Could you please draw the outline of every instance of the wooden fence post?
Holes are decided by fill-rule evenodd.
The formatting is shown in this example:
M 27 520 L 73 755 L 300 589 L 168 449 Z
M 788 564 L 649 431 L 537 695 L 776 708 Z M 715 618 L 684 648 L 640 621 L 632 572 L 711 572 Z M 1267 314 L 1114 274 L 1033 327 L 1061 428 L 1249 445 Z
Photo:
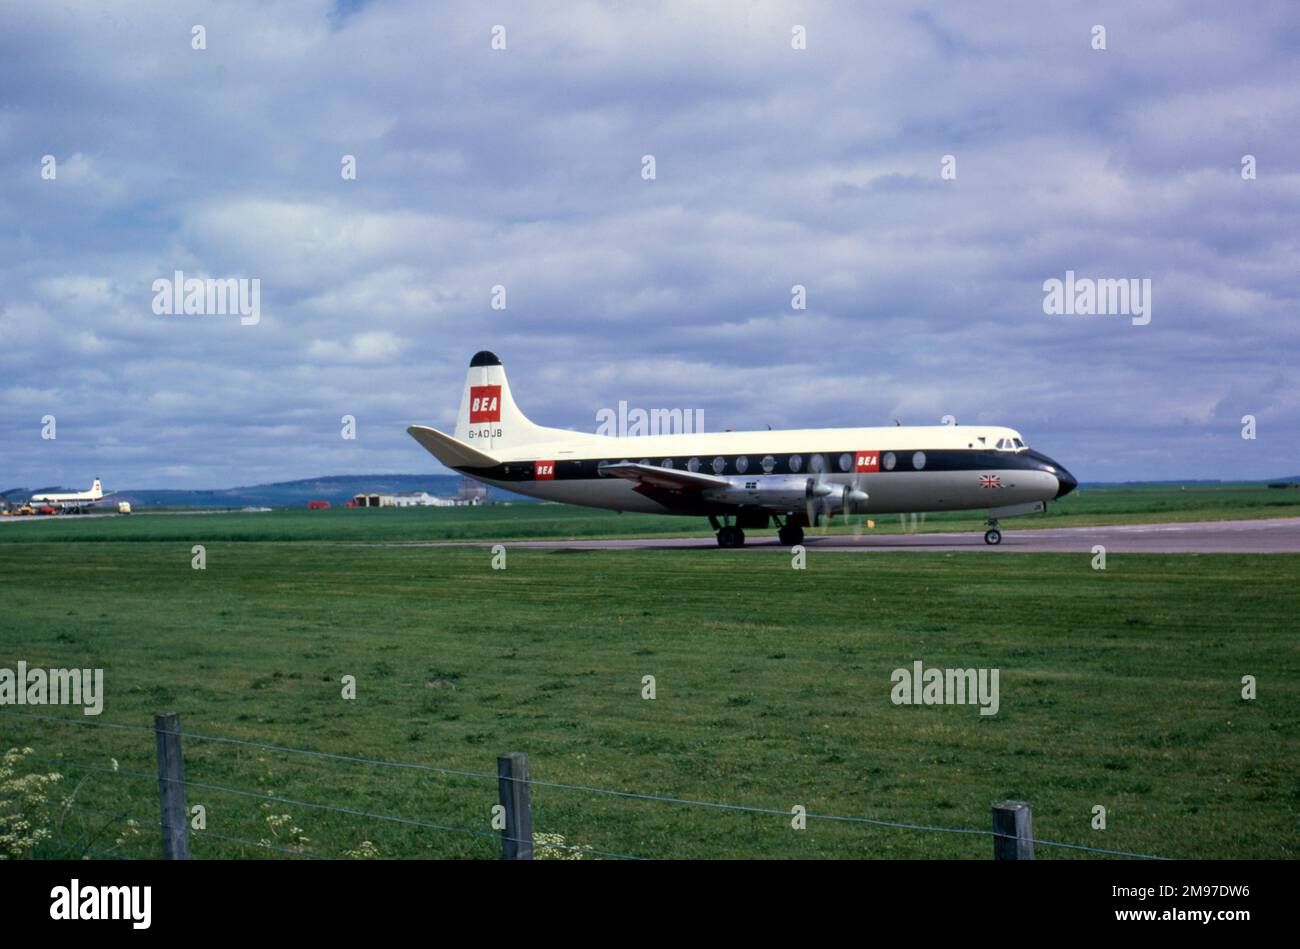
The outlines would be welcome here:
M 1031 806 L 1026 801 L 1004 801 L 993 804 L 994 860 L 1034 860 Z
M 155 716 L 156 745 L 161 808 L 163 855 L 166 860 L 189 860 L 189 837 L 185 801 L 185 791 L 179 714 L 174 712 Z
M 532 860 L 534 851 L 529 788 L 528 760 L 526 753 L 511 753 L 498 758 L 498 772 L 499 800 L 505 811 L 505 826 L 502 832 L 502 857 L 507 860 Z

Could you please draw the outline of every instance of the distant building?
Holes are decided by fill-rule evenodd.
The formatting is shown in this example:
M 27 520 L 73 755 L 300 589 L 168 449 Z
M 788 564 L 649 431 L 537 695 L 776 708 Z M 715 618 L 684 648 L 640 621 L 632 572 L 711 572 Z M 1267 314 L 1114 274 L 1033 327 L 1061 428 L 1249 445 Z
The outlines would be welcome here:
M 420 506 L 442 506 L 443 499 L 437 498 L 423 491 L 417 492 L 405 492 L 381 496 L 381 506 L 407 507 Z
M 488 493 L 487 486 L 470 478 L 463 478 L 458 489 L 457 498 L 464 503 L 474 505 L 485 503 Z
M 434 496 L 424 491 L 388 494 L 372 493 L 358 493 L 349 506 L 362 507 L 411 507 L 426 506 L 443 507 L 476 505 L 482 503 L 482 500 Z

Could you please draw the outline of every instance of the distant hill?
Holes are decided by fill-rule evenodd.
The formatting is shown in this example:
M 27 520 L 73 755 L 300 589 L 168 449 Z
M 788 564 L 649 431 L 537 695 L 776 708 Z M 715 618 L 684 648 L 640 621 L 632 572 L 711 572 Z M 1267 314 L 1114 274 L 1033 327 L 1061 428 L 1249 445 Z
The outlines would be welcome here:
M 309 500 L 326 500 L 341 505 L 358 493 L 392 493 L 424 491 L 437 496 L 455 496 L 463 479 L 459 475 L 384 474 L 380 475 L 340 475 L 225 489 L 203 490 L 151 489 L 122 489 L 113 491 L 112 501 L 126 501 L 138 507 L 199 507 L 206 508 L 291 507 L 304 506 Z M 1168 481 L 1143 481 L 1100 483 L 1085 483 L 1080 487 L 1087 488 L 1222 484 L 1222 481 L 1188 479 Z M 77 491 L 86 490 L 84 486 L 74 489 L 57 487 L 15 488 L 0 492 L 0 496 L 15 501 L 24 501 L 34 493 Z M 524 496 L 494 488 L 488 488 L 489 500 L 535 501 Z M 1300 476 L 1241 483 L 1267 484 L 1300 481 Z
M 1188 485 L 1253 484 L 1288 483 L 1300 482 L 1300 475 L 1289 477 L 1240 481 L 1224 481 L 1220 479 L 1190 479 L 1146 480 L 1111 482 L 1082 482 L 1080 487 L 1118 487 Z
M 394 493 L 424 491 L 437 496 L 455 496 L 463 480 L 459 475 L 418 475 L 385 474 L 381 475 L 341 475 L 224 489 L 202 490 L 155 489 L 114 489 L 111 501 L 126 501 L 137 507 L 199 507 L 206 508 L 291 507 L 304 506 L 309 500 L 326 500 L 334 504 L 343 504 L 358 493 Z M 532 501 L 514 493 L 488 488 L 489 500 Z M 0 493 L 4 497 L 24 500 L 33 493 L 31 489 L 14 488 Z M 55 492 L 65 489 L 49 488 L 37 490 Z

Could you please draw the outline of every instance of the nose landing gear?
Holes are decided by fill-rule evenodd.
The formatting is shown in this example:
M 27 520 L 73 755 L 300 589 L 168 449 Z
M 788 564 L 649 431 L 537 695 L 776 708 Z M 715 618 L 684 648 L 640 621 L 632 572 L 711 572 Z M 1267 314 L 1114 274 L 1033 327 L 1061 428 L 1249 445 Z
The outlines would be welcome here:
M 989 527 L 984 536 L 985 543 L 989 545 L 997 545 L 1001 543 L 1002 536 L 998 527 L 998 522 L 996 518 L 992 518 L 987 521 Z

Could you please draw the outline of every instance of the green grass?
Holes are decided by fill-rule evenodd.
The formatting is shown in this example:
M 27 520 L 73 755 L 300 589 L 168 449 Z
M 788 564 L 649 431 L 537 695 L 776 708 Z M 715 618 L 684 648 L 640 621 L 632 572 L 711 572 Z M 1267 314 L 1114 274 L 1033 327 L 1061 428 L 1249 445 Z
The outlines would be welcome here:
M 172 542 L 0 543 L 0 665 L 104 667 L 108 696 L 102 722 L 149 724 L 157 711 L 179 710 L 187 731 L 488 773 L 501 752 L 528 751 L 535 779 L 769 808 L 985 830 L 993 800 L 1030 800 L 1038 837 L 1180 857 L 1295 858 L 1300 797 L 1296 737 L 1300 722 L 1300 556 L 1110 556 L 1106 572 L 1090 570 L 1088 555 L 950 554 L 810 555 L 806 571 L 791 571 L 788 557 L 717 551 L 509 551 L 508 570 L 492 571 L 488 550 L 227 542 L 210 535 L 205 572 L 191 569 L 190 536 Z M 535 787 L 534 829 L 604 850 L 653 857 L 989 857 L 989 838 L 816 821 L 797 833 L 789 819 Z M 488 831 L 495 781 L 390 769 L 187 739 L 185 769 L 191 781 Z M 151 733 L 35 722 L 0 711 L 0 746 L 30 745 L 75 785 L 79 807 L 154 820 L 158 805 Z M 232 837 L 273 840 L 267 814 L 289 814 L 316 855 L 338 855 L 369 839 L 384 857 L 495 857 L 493 840 L 336 814 L 191 787 L 187 798 L 208 808 L 208 829 Z M 920 658 L 929 666 L 1001 669 L 1001 712 L 982 718 L 973 707 L 898 707 L 889 702 L 891 671 Z M 116 821 L 75 811 L 60 836 L 112 850 Z M 277 856 L 211 838 L 197 838 L 195 856 Z M 148 827 L 114 852 L 156 856 L 157 835 Z M 1259 676 L 1259 698 L 1242 701 L 1240 677 Z M 341 676 L 357 676 L 357 700 L 340 699 Z M 1107 831 L 1089 828 L 1094 804 L 1109 810 Z M 1039 848 L 1042 859 L 1084 859 L 1079 851 Z M 78 531 L 147 521 L 74 521 Z M 118 761 L 118 774 L 78 771 L 70 763 L 109 766 Z M 378 526 L 388 512 L 339 512 Z M 657 700 L 640 698 L 644 675 L 657 678 Z
M 188 540 L 196 543 L 226 541 L 408 541 L 675 536 L 709 536 L 712 532 L 703 518 L 618 513 L 560 505 L 525 503 L 475 508 L 280 510 L 269 513 L 147 514 L 108 518 L 8 518 L 0 526 L 0 544 L 39 541 L 157 541 Z M 1046 514 L 1003 520 L 1003 530 L 1138 523 L 1300 516 L 1300 491 L 1267 488 L 1257 485 L 1199 485 L 1182 489 L 1156 486 L 1085 489 L 1051 504 Z M 927 515 L 918 527 L 925 531 L 983 530 L 983 518 L 977 511 Z M 881 515 L 870 533 L 898 533 L 904 529 L 899 515 Z M 840 533 L 847 529 L 837 517 L 830 531 Z

